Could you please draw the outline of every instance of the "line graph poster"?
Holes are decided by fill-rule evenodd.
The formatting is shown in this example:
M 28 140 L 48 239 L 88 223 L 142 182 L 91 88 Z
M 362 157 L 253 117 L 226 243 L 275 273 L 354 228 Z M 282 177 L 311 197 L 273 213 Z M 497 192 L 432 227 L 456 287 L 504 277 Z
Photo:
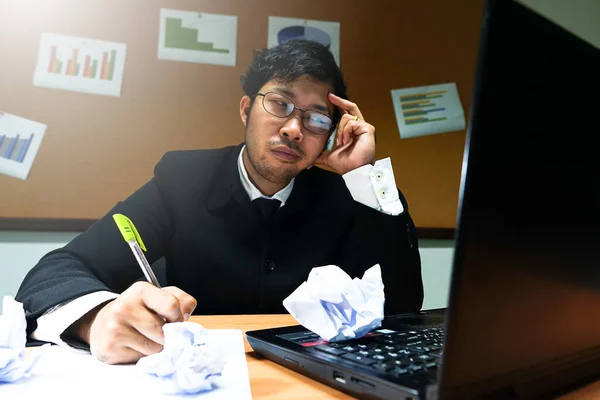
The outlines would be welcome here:
M 126 44 L 103 41 L 85 38 L 46 33 L 42 33 L 41 37 L 33 83 L 37 86 L 119 97 L 121 90 L 126 52 Z
M 224 15 L 167 9 L 160 9 L 160 17 L 158 59 L 231 66 L 236 66 L 237 24 L 237 16 Z
M 268 48 L 284 43 L 289 40 L 298 39 L 312 40 L 320 43 L 329 48 L 335 59 L 339 67 L 340 63 L 340 22 L 335 22 L 283 17 L 269 16 L 268 39 Z
M 45 133 L 47 125 L 7 113 L 0 112 L 0 173 L 24 180 L 26 179 L 30 171 Z
M 455 83 L 391 90 L 391 94 L 401 139 L 409 138 L 439 133 L 463 130 L 465 126 L 464 112 L 460 101 Z

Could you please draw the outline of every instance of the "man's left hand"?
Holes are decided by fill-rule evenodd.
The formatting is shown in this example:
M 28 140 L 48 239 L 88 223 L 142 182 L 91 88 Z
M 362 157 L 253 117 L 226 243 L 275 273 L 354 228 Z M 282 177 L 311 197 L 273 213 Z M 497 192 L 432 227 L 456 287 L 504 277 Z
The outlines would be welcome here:
M 330 93 L 328 97 L 332 104 L 340 109 L 342 113 L 342 117 L 338 125 L 336 139 L 334 146 L 332 151 L 324 153 L 318 157 L 315 164 L 321 164 L 333 169 L 342 175 L 352 170 L 367 164 L 373 164 L 375 160 L 375 128 L 364 120 L 361 112 L 356 104 Z

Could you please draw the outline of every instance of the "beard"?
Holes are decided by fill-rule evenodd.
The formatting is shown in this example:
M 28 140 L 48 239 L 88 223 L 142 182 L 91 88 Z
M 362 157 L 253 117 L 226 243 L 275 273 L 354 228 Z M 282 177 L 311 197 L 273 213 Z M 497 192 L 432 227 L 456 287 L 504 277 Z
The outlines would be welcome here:
M 302 155 L 304 154 L 297 144 L 291 141 L 280 138 L 280 140 L 273 139 L 268 142 L 265 147 L 265 153 L 261 153 L 261 148 L 260 144 L 251 131 L 250 124 L 247 124 L 245 132 L 246 142 L 246 152 L 252 168 L 264 179 L 270 182 L 280 184 L 288 184 L 300 171 L 291 164 L 287 166 L 275 166 L 271 164 L 267 158 L 266 152 L 271 148 L 282 145 L 287 146 Z

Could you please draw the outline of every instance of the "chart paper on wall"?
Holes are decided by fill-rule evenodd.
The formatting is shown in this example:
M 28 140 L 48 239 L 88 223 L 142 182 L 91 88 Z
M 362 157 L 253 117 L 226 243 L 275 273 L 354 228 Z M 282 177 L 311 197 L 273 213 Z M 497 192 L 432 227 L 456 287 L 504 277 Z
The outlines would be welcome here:
M 35 70 L 33 84 L 37 86 L 118 97 L 120 97 L 126 53 L 126 44 L 85 38 L 46 33 L 42 33 L 38 53 L 37 65 Z
M 232 66 L 236 66 L 237 24 L 237 16 L 215 14 L 169 9 L 160 9 L 160 17 L 158 59 Z
M 340 23 L 328 21 L 310 20 L 304 19 L 269 16 L 268 41 L 268 47 L 270 48 L 293 39 L 301 39 L 312 40 L 320 43 L 329 48 L 335 59 L 339 67 L 340 63 Z
M 47 125 L 7 113 L 0 112 L 0 173 L 24 180 L 27 178 L 34 162 L 46 130 Z
M 455 83 L 391 90 L 391 94 L 401 139 L 404 139 L 439 133 L 463 130 L 465 126 L 465 119 L 464 114 Z

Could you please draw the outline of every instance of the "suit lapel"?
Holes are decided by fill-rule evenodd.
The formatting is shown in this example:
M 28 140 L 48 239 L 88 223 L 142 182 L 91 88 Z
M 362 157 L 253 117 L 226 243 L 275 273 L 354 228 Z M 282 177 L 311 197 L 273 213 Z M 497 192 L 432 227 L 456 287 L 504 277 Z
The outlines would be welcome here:
M 246 207 L 250 207 L 250 200 L 243 187 L 240 179 L 237 160 L 243 144 L 241 144 L 228 151 L 221 161 L 217 168 L 218 173 L 214 176 L 207 192 L 202 200 L 205 204 L 206 209 L 210 212 L 215 212 L 224 207 L 229 206 L 232 201 L 238 202 L 238 206 Z

